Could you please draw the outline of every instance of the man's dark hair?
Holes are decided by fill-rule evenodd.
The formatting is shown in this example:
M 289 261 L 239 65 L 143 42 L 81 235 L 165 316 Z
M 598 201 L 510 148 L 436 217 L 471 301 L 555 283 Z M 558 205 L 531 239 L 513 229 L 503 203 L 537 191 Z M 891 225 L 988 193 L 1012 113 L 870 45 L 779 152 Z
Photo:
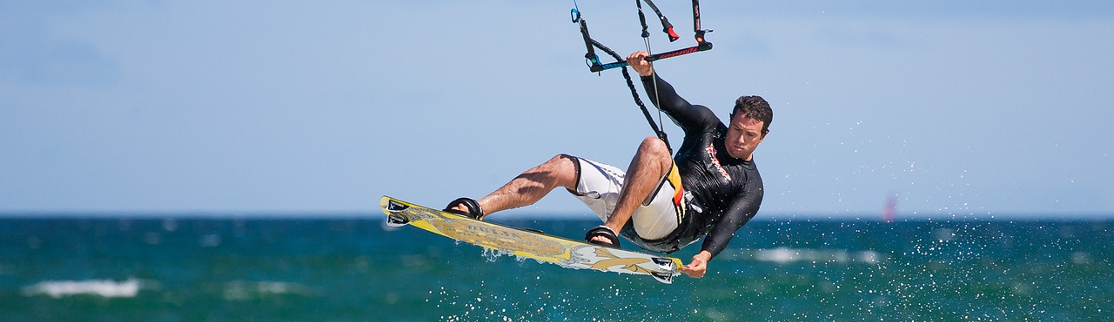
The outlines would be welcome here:
M 737 113 L 743 113 L 743 115 L 749 118 L 758 120 L 763 122 L 762 136 L 765 136 L 769 131 L 769 127 L 773 118 L 773 112 L 768 102 L 759 96 L 741 96 L 736 100 L 734 108 L 730 115 L 731 119 L 733 119 Z

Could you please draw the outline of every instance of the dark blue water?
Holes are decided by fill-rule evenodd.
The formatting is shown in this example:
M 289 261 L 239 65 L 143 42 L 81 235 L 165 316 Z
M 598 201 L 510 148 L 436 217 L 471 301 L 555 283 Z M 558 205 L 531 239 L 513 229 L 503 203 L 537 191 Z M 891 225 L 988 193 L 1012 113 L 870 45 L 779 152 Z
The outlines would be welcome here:
M 727 250 L 710 263 L 708 276 L 702 279 L 679 278 L 670 286 L 648 278 L 569 269 L 506 256 L 485 255 L 481 248 L 455 242 L 411 227 L 386 231 L 379 215 L 362 219 L 0 219 L 0 321 L 471 321 L 860 321 L 898 320 L 903 321 L 1108 321 L 1114 311 L 1113 220 L 947 221 L 878 222 L 821 220 L 754 221 L 743 228 Z M 575 237 L 598 222 L 547 220 L 511 222 L 507 224 L 534 227 L 555 235 Z M 688 262 L 698 245 L 674 254 Z

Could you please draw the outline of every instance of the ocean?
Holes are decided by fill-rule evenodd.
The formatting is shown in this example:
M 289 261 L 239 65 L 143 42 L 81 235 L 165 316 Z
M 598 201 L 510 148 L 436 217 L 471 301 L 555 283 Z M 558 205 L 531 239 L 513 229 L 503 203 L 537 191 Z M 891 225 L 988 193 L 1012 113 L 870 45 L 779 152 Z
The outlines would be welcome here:
M 892 222 L 833 219 L 755 220 L 740 230 L 728 249 L 710 262 L 708 275 L 700 280 L 681 276 L 668 286 L 647 277 L 568 269 L 488 252 L 408 226 L 392 230 L 383 225 L 383 215 L 374 214 L 364 218 L 301 219 L 215 218 L 89 218 L 73 217 L 0 219 L 0 321 L 1109 321 L 1114 319 L 1114 220 L 913 220 Z M 512 226 L 537 228 L 555 235 L 577 238 L 596 221 L 545 219 L 502 222 Z M 686 263 L 699 248 L 698 243 L 675 254 Z

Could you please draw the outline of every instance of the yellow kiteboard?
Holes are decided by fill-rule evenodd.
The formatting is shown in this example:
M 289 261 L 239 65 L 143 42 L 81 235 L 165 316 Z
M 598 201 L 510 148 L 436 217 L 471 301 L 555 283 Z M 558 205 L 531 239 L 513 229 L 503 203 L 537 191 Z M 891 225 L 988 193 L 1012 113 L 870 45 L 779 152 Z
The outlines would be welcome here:
M 592 269 L 607 272 L 648 275 L 660 282 L 670 284 L 682 265 L 679 259 L 614 248 L 600 246 L 547 235 L 537 232 L 507 227 L 413 204 L 386 196 L 380 200 L 380 205 L 387 218 L 388 224 L 399 226 L 407 224 L 450 238 L 496 251 L 559 265 L 563 267 L 581 269 Z

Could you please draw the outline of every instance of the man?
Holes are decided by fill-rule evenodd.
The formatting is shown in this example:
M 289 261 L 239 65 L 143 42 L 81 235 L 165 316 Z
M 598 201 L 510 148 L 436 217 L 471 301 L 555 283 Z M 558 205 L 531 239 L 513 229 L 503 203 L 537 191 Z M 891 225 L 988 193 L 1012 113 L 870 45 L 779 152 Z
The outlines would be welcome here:
M 759 96 L 742 96 L 737 100 L 727 125 L 723 124 L 710 109 L 699 105 L 692 105 L 678 95 L 672 86 L 655 74 L 645 52 L 640 51 L 628 56 L 627 62 L 639 75 L 650 97 L 659 99 L 658 107 L 684 130 L 684 140 L 673 158 L 665 142 L 655 136 L 643 140 L 626 173 L 614 167 L 574 156 L 561 154 L 523 173 L 505 185 L 478 201 L 462 198 L 451 202 L 446 209 L 479 219 L 494 212 L 531 205 L 557 187 L 563 187 L 585 203 L 603 220 L 605 224 L 588 231 L 587 242 L 618 247 L 617 232 L 646 250 L 671 253 L 707 235 L 700 251 L 681 269 L 687 276 L 699 278 L 706 274 L 708 261 L 724 249 L 737 231 L 757 213 L 763 196 L 762 180 L 753 160 L 753 152 L 765 137 L 772 119 L 772 111 L 768 103 Z

